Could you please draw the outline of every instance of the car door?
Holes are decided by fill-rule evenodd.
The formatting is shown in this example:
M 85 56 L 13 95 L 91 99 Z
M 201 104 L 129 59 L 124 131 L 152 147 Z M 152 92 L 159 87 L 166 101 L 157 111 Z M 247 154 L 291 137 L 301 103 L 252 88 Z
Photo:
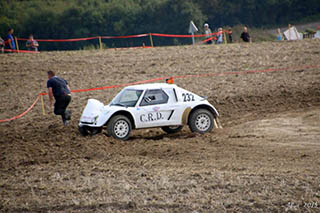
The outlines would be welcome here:
M 171 116 L 172 116 L 172 110 L 168 104 L 169 100 L 169 96 L 164 90 L 160 89 L 150 89 L 145 92 L 144 95 L 136 109 L 135 117 L 136 123 L 136 127 L 138 128 L 142 128 L 162 126 L 169 125 L 169 121 Z

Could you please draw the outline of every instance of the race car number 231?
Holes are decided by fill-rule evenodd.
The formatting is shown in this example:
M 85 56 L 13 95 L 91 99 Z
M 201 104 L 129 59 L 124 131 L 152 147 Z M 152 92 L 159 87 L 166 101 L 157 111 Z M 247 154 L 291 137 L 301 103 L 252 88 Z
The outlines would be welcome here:
M 195 101 L 194 96 L 193 94 L 188 93 L 184 93 L 182 94 L 183 100 L 184 102 L 188 102 Z

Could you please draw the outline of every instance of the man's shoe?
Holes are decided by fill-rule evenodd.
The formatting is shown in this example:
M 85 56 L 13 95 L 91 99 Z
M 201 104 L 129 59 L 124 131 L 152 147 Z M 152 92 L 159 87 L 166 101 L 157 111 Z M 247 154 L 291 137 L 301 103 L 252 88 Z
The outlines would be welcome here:
M 68 120 L 64 120 L 63 122 L 64 126 L 66 126 L 70 123 L 69 122 Z
M 67 110 L 65 113 L 65 116 L 66 120 L 71 120 L 71 116 L 72 112 L 71 110 Z

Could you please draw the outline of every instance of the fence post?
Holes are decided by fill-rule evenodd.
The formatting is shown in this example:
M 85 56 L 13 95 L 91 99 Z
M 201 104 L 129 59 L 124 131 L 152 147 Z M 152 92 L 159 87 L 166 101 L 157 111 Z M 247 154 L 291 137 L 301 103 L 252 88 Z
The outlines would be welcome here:
M 152 47 L 154 47 L 153 43 L 152 34 L 153 33 L 149 33 L 150 43 Z
M 44 106 L 43 95 L 41 95 L 41 100 L 42 112 L 44 116 L 45 114 L 45 107 Z
M 19 52 L 19 46 L 17 40 L 18 42 L 17 37 L 14 37 L 16 45 L 17 52 Z
M 103 46 L 102 48 L 102 43 L 101 36 L 99 36 L 99 40 L 100 50 L 102 50 Z

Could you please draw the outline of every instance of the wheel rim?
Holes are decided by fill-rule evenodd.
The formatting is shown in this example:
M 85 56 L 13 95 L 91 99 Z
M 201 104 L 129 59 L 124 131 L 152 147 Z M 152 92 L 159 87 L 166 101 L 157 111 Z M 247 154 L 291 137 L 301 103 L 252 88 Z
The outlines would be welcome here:
M 206 114 L 199 114 L 196 118 L 195 125 L 198 130 L 202 131 L 206 131 L 210 128 L 211 122 L 211 121 L 210 117 Z
M 128 135 L 129 131 L 129 125 L 126 121 L 122 120 L 120 120 L 116 122 L 114 126 L 114 132 L 117 137 L 122 138 L 126 137 Z

